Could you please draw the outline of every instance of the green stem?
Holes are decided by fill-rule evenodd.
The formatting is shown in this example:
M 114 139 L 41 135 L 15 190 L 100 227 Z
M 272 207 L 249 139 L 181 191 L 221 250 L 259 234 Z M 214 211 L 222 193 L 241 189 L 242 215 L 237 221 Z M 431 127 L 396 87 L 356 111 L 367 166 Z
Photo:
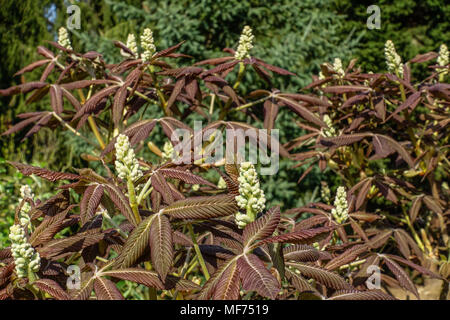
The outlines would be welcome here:
M 206 267 L 206 265 L 200 250 L 193 228 L 191 224 L 187 224 L 188 229 L 192 240 L 194 244 L 194 249 L 196 253 L 198 261 L 199 261 L 201 267 L 206 280 L 209 280 L 210 276 L 208 271 Z
M 233 85 L 233 89 L 236 90 L 239 86 L 241 82 L 243 75 L 245 71 L 245 64 L 242 62 L 240 62 L 239 65 L 239 70 L 237 78 L 235 84 Z M 229 109 L 232 102 L 231 96 L 227 101 L 225 105 L 222 109 L 220 113 L 219 118 L 221 120 L 223 120 L 228 112 Z
M 145 199 L 151 191 L 153 189 L 151 188 L 148 193 L 147 191 L 151 184 L 151 176 L 150 176 L 140 193 L 137 199 L 137 205 L 140 205 L 143 199 Z
M 127 180 L 128 194 L 129 196 L 130 206 L 132 210 L 136 220 L 136 224 L 138 225 L 141 221 L 141 220 L 138 209 L 138 204 L 136 198 L 135 190 L 133 181 L 130 176 L 131 175 L 128 175 Z
M 252 106 L 265 101 L 272 97 L 271 96 L 271 95 L 264 97 L 260 99 L 254 101 L 240 106 L 232 110 L 236 111 L 240 111 L 241 110 Z

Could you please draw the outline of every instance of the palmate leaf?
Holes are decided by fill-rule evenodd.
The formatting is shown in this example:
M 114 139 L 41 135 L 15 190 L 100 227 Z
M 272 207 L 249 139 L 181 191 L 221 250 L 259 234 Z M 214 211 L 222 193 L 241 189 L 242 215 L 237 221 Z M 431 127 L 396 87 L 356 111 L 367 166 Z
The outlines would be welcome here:
M 82 224 L 86 223 L 89 220 L 93 217 L 99 205 L 100 205 L 101 199 L 103 195 L 104 189 L 103 185 L 99 184 L 95 184 L 88 186 L 85 191 L 82 199 L 80 203 L 80 215 Z
M 101 276 L 110 276 L 119 279 L 126 280 L 142 284 L 148 287 L 156 288 L 162 290 L 169 290 L 174 288 L 180 291 L 186 291 L 197 290 L 201 288 L 194 283 L 188 280 L 182 279 L 174 276 L 168 275 L 166 279 L 165 283 L 163 283 L 156 272 L 142 269 L 138 268 L 127 268 L 123 269 L 106 271 L 102 271 Z
M 80 176 L 71 173 L 67 173 L 57 172 L 37 167 L 19 163 L 9 161 L 7 162 L 13 166 L 23 174 L 27 176 L 34 174 L 40 177 L 53 182 L 59 180 L 79 180 Z
M 29 72 L 45 64 L 50 62 L 52 60 L 46 59 L 42 60 L 39 60 L 34 62 L 30 64 L 18 71 L 12 76 L 14 77 L 20 75 L 24 73 Z
M 335 273 L 322 268 L 312 264 L 302 263 L 293 263 L 289 262 L 288 265 L 300 271 L 300 272 L 304 277 L 313 279 L 329 288 L 340 290 L 351 289 L 354 288 L 348 283 L 342 277 Z
M 237 262 L 234 260 L 221 274 L 216 283 L 212 297 L 213 300 L 237 300 L 240 294 L 240 290 L 239 271 L 237 266 Z
M 63 97 L 61 88 L 57 85 L 51 85 L 50 88 L 50 93 L 51 105 L 53 109 L 56 114 L 61 114 L 63 111 Z
M 32 245 L 35 246 L 46 243 L 53 239 L 54 235 L 56 234 L 68 226 L 74 224 L 78 222 L 78 217 L 72 216 L 66 219 L 68 212 L 72 210 L 77 205 L 70 205 L 68 208 L 60 212 L 53 216 L 45 216 L 41 223 L 39 224 L 31 235 L 29 240 Z
M 43 247 L 38 249 L 41 256 L 48 258 L 57 256 L 62 254 L 67 253 L 77 252 L 87 247 L 97 243 L 102 240 L 106 237 L 106 233 L 93 232 L 91 229 L 91 231 L 81 232 L 69 237 L 61 239 L 56 239 L 49 242 Z
M 368 249 L 367 245 L 363 244 L 358 244 L 360 245 L 355 245 L 348 249 L 338 256 L 334 258 L 325 265 L 325 268 L 329 270 L 333 270 L 341 266 L 351 262 L 355 260 L 358 256 L 367 251 Z
M 40 290 L 49 294 L 58 300 L 70 300 L 70 296 L 56 281 L 49 279 L 39 279 L 33 282 L 34 287 L 35 286 Z
M 129 126 L 129 127 L 121 133 L 129 137 L 131 146 L 135 145 L 141 141 L 147 138 L 154 128 L 157 121 L 154 119 L 147 119 L 138 121 Z M 105 148 L 101 153 L 101 157 L 103 157 L 110 152 L 115 149 L 116 138 L 114 138 Z
M 282 68 L 275 66 L 269 64 L 260 59 L 254 58 L 255 62 L 253 62 L 257 65 L 259 65 L 271 71 L 281 75 L 287 75 L 296 76 L 296 74 Z
M 308 95 L 295 93 L 281 93 L 278 95 L 296 100 L 299 100 L 307 103 L 313 106 L 319 106 L 330 107 L 331 105 L 329 101 L 316 97 Z
M 396 299 L 380 290 L 356 291 L 358 290 L 338 290 L 329 298 L 326 300 L 396 300 Z
M 151 178 L 151 183 L 153 187 L 156 191 L 160 193 L 165 202 L 170 205 L 174 202 L 174 199 L 169 185 L 165 179 L 157 170 L 156 172 L 154 172 Z
M 165 214 L 173 218 L 188 219 L 199 219 L 216 218 L 234 214 L 239 210 L 233 195 L 218 195 L 216 196 L 210 196 L 192 197 L 187 199 L 174 202 L 173 204 L 163 208 L 164 214 Z
M 245 123 L 229 121 L 224 123 L 227 129 L 231 129 L 234 131 L 229 131 L 232 136 L 236 137 L 240 135 L 240 130 L 242 130 L 244 135 L 248 130 L 258 133 L 256 137 L 248 136 L 249 140 L 249 143 L 255 146 L 263 152 L 267 153 L 269 148 L 272 153 L 279 153 L 281 156 L 289 158 L 291 156 L 280 143 L 277 139 L 272 139 L 271 135 L 267 132 Z M 228 138 L 228 132 L 227 134 L 227 140 Z
M 326 226 L 312 229 L 308 229 L 302 230 L 267 238 L 258 243 L 257 245 L 261 245 L 267 243 L 277 243 L 275 242 L 283 243 L 287 243 L 308 244 L 313 243 L 321 240 L 325 238 L 332 231 L 337 228 L 335 226 Z
M 388 148 L 394 149 L 408 165 L 412 168 L 414 167 L 414 161 L 410 154 L 405 150 L 403 146 L 392 138 L 385 135 L 378 134 L 373 136 L 376 137 L 380 140 L 381 144 L 382 145 L 386 144 Z
M 233 268 L 235 267 L 237 262 L 238 256 L 236 256 L 226 261 L 214 272 L 210 278 L 203 286 L 197 298 L 199 300 L 207 300 L 211 298 L 214 293 L 217 284 L 229 267 Z M 233 273 L 229 273 L 230 275 Z
M 277 96 L 277 99 L 281 100 L 283 102 L 292 110 L 300 116 L 310 122 L 319 126 L 320 127 L 327 127 L 326 123 L 322 121 L 319 117 L 304 106 L 298 103 L 287 98 Z
M 99 105 L 101 101 L 114 93 L 121 87 L 117 85 L 112 85 L 101 90 L 96 93 L 88 100 L 85 103 L 80 110 L 78 110 L 73 119 L 74 120 L 78 119 L 85 115 L 90 114 L 95 111 L 98 105 Z
M 388 254 L 383 254 L 384 257 L 388 257 L 389 259 L 394 260 L 399 263 L 410 267 L 417 270 L 418 271 L 423 274 L 437 279 L 442 279 L 441 275 L 436 274 L 429 270 L 406 259 L 402 258 L 399 256 Z
M 372 135 L 373 134 L 367 133 L 356 133 L 358 134 L 340 135 L 341 136 L 327 138 L 323 137 L 320 138 L 320 144 L 324 145 L 325 146 L 335 146 L 339 147 L 341 146 L 350 145 Z
M 207 180 L 186 170 L 181 170 L 177 168 L 160 168 L 162 169 L 158 169 L 158 172 L 162 174 L 164 176 L 168 178 L 172 178 L 180 180 L 186 183 L 193 184 L 201 184 L 209 186 L 213 188 L 217 188 L 215 187 L 217 186 Z
M 5 89 L 0 89 L 0 96 L 5 96 L 14 95 L 20 93 L 27 93 L 33 90 L 39 89 L 49 85 L 47 83 L 38 81 L 33 81 L 35 82 L 29 82 L 19 85 L 13 86 L 9 88 Z
M 306 292 L 312 292 L 318 294 L 319 294 L 315 288 L 304 278 L 299 274 L 295 273 L 288 269 L 286 269 L 286 277 L 299 293 Z
M 270 130 L 274 128 L 276 118 L 278 114 L 279 105 L 274 102 L 274 98 L 269 100 L 265 101 L 264 106 L 264 128 L 267 129 L 270 133 Z
M 154 220 L 150 227 L 150 238 L 151 258 L 152 264 L 155 269 L 158 273 L 163 281 L 164 281 L 172 265 L 173 261 L 173 248 L 172 229 L 168 218 L 159 212 L 153 219 Z
M 422 205 L 422 201 L 423 197 L 421 196 L 416 196 L 412 202 L 411 207 L 409 211 L 409 215 L 411 220 L 411 223 L 414 223 L 420 211 Z
M 42 118 L 48 113 L 44 112 L 39 112 L 34 115 L 24 120 L 19 122 L 10 128 L 6 131 L 1 134 L 2 136 L 11 134 L 21 130 L 35 122 L 40 121 L 38 120 Z
M 254 242 L 271 236 L 276 229 L 280 221 L 280 209 L 278 206 L 268 210 L 264 215 L 253 222 L 247 225 L 243 232 L 244 245 L 248 245 Z
M 151 215 L 145 219 L 132 231 L 130 235 L 127 239 L 123 248 L 121 252 L 112 265 L 113 268 L 127 268 L 133 265 L 140 257 L 144 253 L 145 249 L 149 246 L 150 233 L 150 229 L 156 215 Z
M 98 300 L 124 300 L 124 298 L 114 283 L 110 280 L 101 277 L 97 277 L 94 282 L 94 289 L 97 296 Z
M 63 190 L 57 194 L 46 201 L 37 205 L 30 210 L 29 215 L 32 221 L 40 217 L 45 216 L 54 216 L 58 213 L 68 208 L 69 204 L 69 197 L 70 195 L 68 190 Z
M 119 279 L 126 280 L 142 284 L 146 286 L 161 289 L 165 288 L 159 277 L 157 273 L 153 271 L 150 271 L 138 268 L 126 268 L 124 269 L 104 271 L 100 274 L 103 276 L 110 276 Z
M 245 254 L 237 260 L 237 266 L 239 271 L 243 289 L 250 291 L 255 291 L 262 296 L 270 298 L 275 299 L 279 292 L 281 288 L 280 284 L 276 278 L 271 274 L 264 264 L 258 257 L 253 254 Z
M 81 273 L 81 280 L 80 289 L 74 290 L 73 292 L 69 291 L 70 294 L 73 300 L 87 300 L 91 295 L 92 291 L 94 288 L 94 282 L 96 278 L 92 272 L 83 272 L 85 273 Z
M 321 256 L 319 251 L 315 248 L 313 246 L 307 245 L 293 245 L 283 248 L 283 254 L 285 259 L 288 260 L 294 260 L 300 262 L 314 262 L 320 259 Z
M 128 200 L 126 197 L 118 187 L 112 184 L 105 184 L 104 189 L 108 192 L 111 199 L 122 214 L 126 217 L 128 221 L 135 225 L 137 225 L 136 218 L 135 218 L 131 208 Z
M 401 287 L 411 292 L 419 299 L 420 299 L 420 297 L 416 287 L 405 271 L 399 266 L 396 262 L 384 255 L 383 256 L 383 260 L 386 265 L 391 271 L 395 276 L 399 283 Z
M 407 259 L 409 259 L 411 253 L 408 244 L 407 236 L 408 238 L 408 236 L 404 230 L 400 229 L 395 229 L 393 233 L 394 235 L 395 240 L 402 255 Z
M 367 195 L 370 190 L 372 184 L 372 180 L 371 178 L 367 178 L 367 179 L 362 185 L 359 191 L 356 199 L 355 210 L 359 210 L 359 209 L 364 203 L 367 197 Z
M 162 50 L 158 52 L 153 55 L 152 60 L 154 60 L 160 57 L 164 57 L 167 56 L 177 50 L 183 43 L 184 45 L 185 40 L 184 40 L 179 43 L 166 49 Z
M 382 231 L 378 234 L 370 239 L 369 242 L 366 243 L 370 248 L 375 249 L 380 247 L 386 243 L 389 239 L 392 234 L 393 231 L 389 229 L 390 230 L 384 230 Z

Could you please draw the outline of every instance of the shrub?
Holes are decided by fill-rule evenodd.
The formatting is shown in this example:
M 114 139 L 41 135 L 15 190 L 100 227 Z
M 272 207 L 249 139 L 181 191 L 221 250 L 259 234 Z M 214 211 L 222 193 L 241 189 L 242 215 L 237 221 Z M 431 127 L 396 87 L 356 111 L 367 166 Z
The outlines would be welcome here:
M 85 156 L 98 164 L 98 170 L 84 168 L 71 172 L 59 172 L 15 162 L 9 162 L 24 175 L 34 175 L 53 182 L 69 180 L 57 195 L 44 202 L 26 195 L 16 210 L 14 230 L 24 230 L 21 244 L 34 251 L 24 257 L 7 247 L 1 250 L 0 295 L 1 299 L 90 299 L 123 299 L 121 281 L 129 281 L 149 287 L 145 294 L 151 299 L 252 299 L 259 298 L 296 299 L 311 296 L 326 299 L 393 299 L 382 290 L 368 290 L 363 280 L 367 278 L 364 267 L 382 260 L 394 274 L 401 286 L 417 294 L 414 284 L 401 264 L 433 277 L 440 277 L 423 266 L 400 257 L 392 246 L 383 245 L 394 232 L 403 254 L 407 251 L 420 259 L 418 250 L 396 218 L 388 223 L 397 223 L 395 231 L 386 228 L 385 212 L 368 213 L 366 196 L 373 182 L 375 188 L 370 197 L 382 192 L 390 202 L 396 202 L 392 184 L 396 183 L 414 197 L 414 186 L 388 174 L 402 172 L 403 161 L 412 167 L 426 159 L 413 153 L 416 146 L 424 150 L 435 139 L 441 150 L 430 155 L 432 159 L 446 150 L 446 144 L 437 138 L 444 135 L 445 122 L 438 117 L 448 111 L 448 85 L 438 82 L 436 71 L 417 89 L 412 86 L 407 64 L 402 79 L 392 74 L 363 74 L 353 70 L 354 62 L 344 71 L 338 72 L 331 66 L 323 66 L 321 80 L 315 80 L 309 87 L 320 91 L 318 96 L 304 93 L 285 93 L 275 88 L 254 90 L 244 97 L 240 93 L 240 84 L 247 72 L 253 72 L 270 86 L 272 73 L 288 76 L 295 74 L 255 58 L 250 50 L 251 30 L 247 29 L 237 53 L 231 48 L 223 49 L 228 55 L 177 68 L 172 67 L 172 59 L 187 57 L 177 51 L 184 43 L 154 52 L 148 31 L 141 40 L 141 52 L 120 42 L 115 42 L 125 59 L 115 64 L 106 64 L 98 52 L 79 53 L 69 48 L 66 42 L 50 42 L 56 52 L 40 45 L 38 52 L 45 58 L 22 69 L 19 74 L 46 65 L 39 81 L 29 82 L 0 91 L 2 95 L 29 93 L 29 103 L 50 95 L 52 110 L 20 114 L 21 121 L 3 134 L 10 134 L 31 125 L 28 136 L 44 127 L 65 129 L 95 148 L 93 153 Z M 207 161 L 203 156 L 222 131 L 207 135 L 208 129 L 253 129 L 259 133 L 258 139 L 249 141 L 248 148 L 256 148 L 269 141 L 273 153 L 299 161 L 318 158 L 321 170 L 329 163 L 352 189 L 340 188 L 334 207 L 324 203 L 281 211 L 279 207 L 267 207 L 258 177 L 252 165 L 239 162 L 242 150 L 232 149 L 233 163 Z M 438 136 L 428 133 L 428 122 L 418 134 L 426 135 L 430 142 L 404 146 L 396 141 L 409 135 L 397 127 L 402 123 L 399 113 L 409 114 L 419 102 L 426 104 Z M 300 126 L 313 132 L 283 146 L 267 138 L 268 133 L 256 127 L 274 131 L 279 108 L 290 110 Z M 421 185 L 420 201 L 432 209 L 446 226 L 448 201 L 436 196 L 438 186 L 433 183 L 430 196 Z M 388 160 L 387 173 L 380 176 L 366 169 L 364 180 L 357 183 L 355 171 L 368 162 L 373 149 L 378 157 Z M 199 152 L 194 143 L 199 133 L 189 126 L 196 118 L 208 122 L 200 133 L 207 134 Z M 341 109 L 349 114 L 349 130 L 345 133 L 329 127 L 328 122 L 334 126 Z M 167 143 L 163 153 L 151 139 L 151 133 L 160 127 L 174 150 Z M 317 145 L 311 151 L 289 154 L 292 150 L 315 136 Z M 69 275 L 72 265 L 80 267 L 80 286 L 73 288 Z M 146 146 L 160 158 L 151 162 L 138 156 Z M 401 106 L 393 110 L 374 103 L 377 91 L 382 101 Z M 383 125 L 387 121 L 395 122 L 381 133 L 376 130 L 359 132 L 366 128 Z M 360 145 L 357 166 L 349 167 L 353 148 Z M 189 134 L 181 141 L 172 138 L 178 128 Z M 180 149 L 191 161 L 185 164 L 176 162 Z M 365 99 L 374 104 L 364 112 L 357 112 Z M 445 161 L 432 160 L 433 165 L 448 168 Z M 55 83 L 46 82 L 50 73 L 58 75 Z M 226 189 L 216 187 L 220 176 L 225 181 Z M 33 266 L 18 275 L 16 266 Z M 430 53 L 415 60 L 435 58 L 436 54 Z M 354 190 L 363 189 L 358 195 L 355 211 Z M 388 166 L 395 154 L 400 154 L 394 165 Z M 369 148 L 369 139 L 375 139 L 376 147 Z M 367 228 L 365 222 L 382 221 Z M 29 216 L 29 223 L 22 223 L 24 214 Z M 88 130 L 96 140 L 88 138 Z M 305 219 L 304 213 L 315 215 Z M 398 136 L 390 134 L 397 128 Z M 429 228 L 436 232 L 434 223 Z

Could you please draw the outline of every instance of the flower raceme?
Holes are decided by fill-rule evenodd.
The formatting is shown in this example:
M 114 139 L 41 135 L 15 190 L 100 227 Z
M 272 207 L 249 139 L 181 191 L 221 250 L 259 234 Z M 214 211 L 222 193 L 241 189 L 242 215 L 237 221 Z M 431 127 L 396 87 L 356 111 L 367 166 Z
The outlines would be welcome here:
M 327 124 L 328 128 L 323 128 L 322 133 L 323 136 L 328 137 L 332 137 L 337 136 L 337 133 L 335 128 L 333 127 L 331 118 L 326 114 L 325 114 L 323 118 L 323 121 Z
M 174 148 L 171 142 L 167 141 L 164 144 L 162 153 L 161 157 L 162 156 L 163 161 L 171 161 L 173 158 L 174 152 Z
M 437 62 L 439 66 L 443 67 L 449 64 L 449 52 L 447 47 L 444 43 L 440 46 L 439 55 L 437 59 Z M 444 74 L 444 75 L 448 73 L 448 70 L 442 69 L 442 74 Z
M 252 34 L 252 30 L 249 26 L 245 26 L 240 37 L 238 47 L 235 54 L 235 58 L 238 60 L 241 60 L 246 58 L 250 58 L 249 52 L 253 47 L 253 43 L 254 35 Z
M 333 66 L 333 70 L 338 73 L 339 77 L 343 77 L 345 74 L 345 72 L 343 68 L 342 62 L 340 58 L 335 58 L 334 61 Z
M 126 46 L 136 55 L 137 55 L 138 51 L 135 35 L 130 33 L 131 34 L 128 34 Z
M 19 216 L 20 225 L 24 226 L 30 223 L 30 218 L 28 214 L 31 208 L 29 202 L 25 201 L 20 211 Z M 20 189 L 21 199 L 20 197 L 19 202 L 21 202 L 25 199 L 32 199 L 34 198 L 34 194 L 32 193 L 31 188 L 27 185 L 23 185 Z
M 73 50 L 69 37 L 69 35 L 67 29 L 63 27 L 61 27 L 60 29 L 59 27 L 58 38 L 58 44 L 59 44 L 67 49 Z
M 247 212 L 244 214 L 238 212 L 235 217 L 236 222 L 239 228 L 244 228 L 249 223 L 254 221 L 258 213 L 264 210 L 266 201 L 264 191 L 260 187 L 260 183 L 255 169 L 252 163 L 248 162 L 243 162 L 240 167 L 238 180 L 239 182 L 239 193 L 240 195 L 235 198 L 239 207 Z
M 388 67 L 388 71 L 392 73 L 396 73 L 399 77 L 403 77 L 403 67 L 402 63 L 401 58 L 397 53 L 394 44 L 391 40 L 387 40 L 385 44 L 385 54 L 386 62 Z
M 12 244 L 11 249 L 12 255 L 14 259 L 16 272 L 18 277 L 21 278 L 30 277 L 32 273 L 39 271 L 40 267 L 40 258 L 39 253 L 37 253 L 28 241 L 27 241 L 24 228 L 20 225 L 13 225 L 10 229 L 9 237 Z
M 143 32 L 140 39 L 143 52 L 141 55 L 141 59 L 145 62 L 146 61 L 150 61 L 151 58 L 156 51 L 156 48 L 154 44 L 153 34 L 151 29 L 150 28 L 146 28 Z
M 340 224 L 344 223 L 348 218 L 348 204 L 346 199 L 347 195 L 344 187 L 340 186 L 339 188 L 338 186 L 337 192 L 334 203 L 335 208 L 332 209 L 331 213 L 335 220 Z
M 129 177 L 132 181 L 136 181 L 138 179 L 142 176 L 142 172 L 139 168 L 139 164 L 135 155 L 134 151 L 130 145 L 128 136 L 120 134 L 117 138 L 115 145 L 116 151 L 116 157 L 115 166 L 118 173 L 119 178 L 124 179 Z

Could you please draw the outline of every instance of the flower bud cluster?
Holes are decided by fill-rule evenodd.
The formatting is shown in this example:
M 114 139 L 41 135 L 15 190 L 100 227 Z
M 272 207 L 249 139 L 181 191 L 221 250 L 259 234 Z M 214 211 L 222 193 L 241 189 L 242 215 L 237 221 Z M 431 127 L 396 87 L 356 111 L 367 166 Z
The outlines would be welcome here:
M 335 208 L 332 209 L 331 213 L 335 220 L 340 224 L 344 222 L 348 219 L 348 204 L 346 199 L 347 195 L 344 187 L 340 186 L 339 188 L 338 186 L 337 192 L 334 203 Z
M 241 195 L 235 197 L 237 203 L 240 208 L 246 211 L 246 215 L 239 212 L 235 215 L 236 222 L 239 228 L 244 228 L 247 223 L 254 221 L 258 213 L 264 210 L 266 201 L 264 191 L 260 187 L 259 180 L 255 168 L 251 162 L 245 162 L 241 164 L 238 181 L 239 181 L 239 194 Z
M 26 200 L 23 205 L 19 214 L 19 217 L 20 225 L 24 226 L 30 223 L 30 219 L 29 212 L 31 208 L 31 205 Z M 20 189 L 21 199 L 20 197 L 19 202 L 21 202 L 25 199 L 32 199 L 34 198 L 34 194 L 32 193 L 31 188 L 27 185 L 23 185 Z
M 173 159 L 174 153 L 174 148 L 171 142 L 170 141 L 166 141 L 164 144 L 163 148 L 162 157 L 163 161 L 170 161 Z
M 331 192 L 329 187 L 327 183 L 326 182 L 322 182 L 321 189 L 321 198 L 325 203 L 329 204 L 331 199 L 330 200 L 331 194 Z
M 146 28 L 143 32 L 140 39 L 141 39 L 141 45 L 143 50 L 144 50 L 142 54 L 141 53 L 141 58 L 144 62 L 146 61 L 150 61 L 151 58 L 156 51 L 156 48 L 154 44 L 153 34 L 151 29 L 150 28 Z
M 252 34 L 252 30 L 249 26 L 245 26 L 240 37 L 238 47 L 235 54 L 235 59 L 240 60 L 247 58 L 250 58 L 249 52 L 253 47 L 253 43 L 254 35 Z
M 58 44 L 59 44 L 67 49 L 73 50 L 73 48 L 72 48 L 69 36 L 67 29 L 63 27 L 60 27 L 58 33 Z
M 121 134 L 117 137 L 115 145 L 116 151 L 116 157 L 115 166 L 118 173 L 119 178 L 124 179 L 130 177 L 132 181 L 139 179 L 143 174 L 139 168 L 139 164 L 135 155 L 134 151 L 130 145 L 128 136 Z
M 24 278 L 28 276 L 30 272 L 38 272 L 40 268 L 40 259 L 39 252 L 38 254 L 27 240 L 25 235 L 25 231 L 23 227 L 19 225 L 13 225 L 10 229 L 9 237 L 12 244 L 11 249 L 15 264 L 16 273 L 19 278 Z
M 388 71 L 392 73 L 397 73 L 399 77 L 403 77 L 403 67 L 402 63 L 401 58 L 397 53 L 394 44 L 391 40 L 387 40 L 385 44 L 385 54 L 386 62 L 388 67 Z
M 226 189 L 227 187 L 227 185 L 225 181 L 221 176 L 217 184 L 217 187 L 220 189 Z
M 331 118 L 330 118 L 326 113 L 323 118 L 323 120 L 327 125 L 328 127 L 322 129 L 322 135 L 326 137 L 332 137 L 337 136 L 337 133 L 335 128 L 333 127 Z
M 343 68 L 342 62 L 340 58 L 335 58 L 333 65 L 333 69 L 336 73 L 337 72 L 339 77 L 343 77 L 345 74 L 345 72 Z
M 449 52 L 447 46 L 444 44 L 443 43 L 440 47 L 439 54 L 437 61 L 439 66 L 445 66 L 449 64 Z M 440 69 L 443 70 L 443 74 L 447 74 L 448 72 L 448 70 L 446 70 Z
M 128 48 L 133 52 L 136 57 L 138 53 L 138 49 L 136 41 L 135 35 L 130 33 L 131 34 L 128 34 L 126 46 Z

